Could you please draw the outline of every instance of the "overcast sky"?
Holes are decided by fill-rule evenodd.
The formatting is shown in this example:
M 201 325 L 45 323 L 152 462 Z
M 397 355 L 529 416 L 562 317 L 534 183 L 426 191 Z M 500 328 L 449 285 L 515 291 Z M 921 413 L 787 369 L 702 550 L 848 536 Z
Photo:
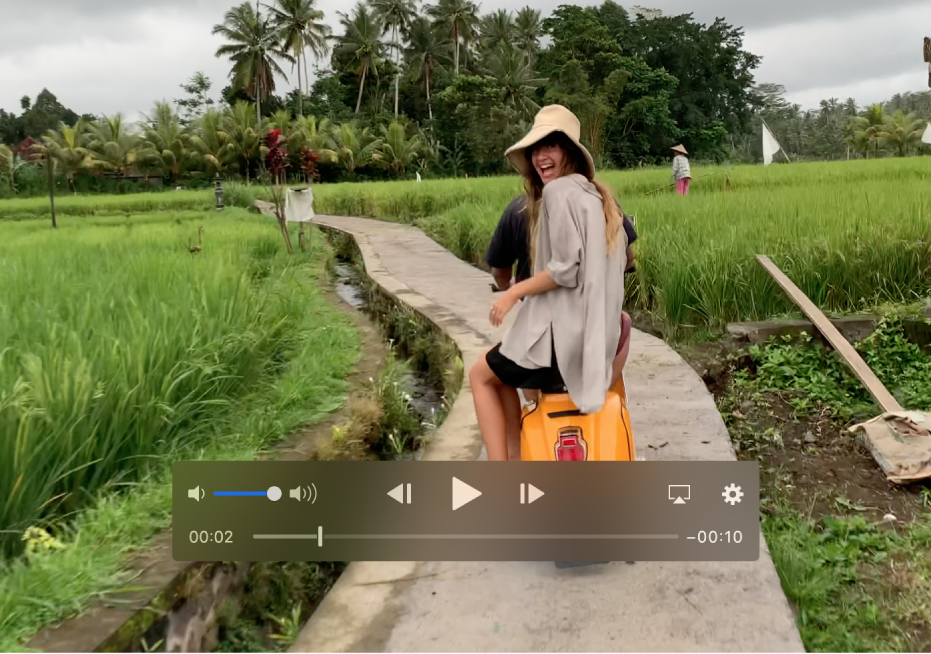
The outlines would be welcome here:
M 27 94 L 33 99 L 44 86 L 50 89 L 64 105 L 80 113 L 146 112 L 155 100 L 181 98 L 179 86 L 197 70 L 203 70 L 214 82 L 214 96 L 225 85 L 229 67 L 226 61 L 213 56 L 221 40 L 209 34 L 235 0 L 30 0 L 0 0 L 0 107 L 20 114 L 20 98 Z M 862 105 L 888 98 L 896 92 L 927 90 L 928 66 L 922 60 L 922 37 L 931 35 L 931 0 L 782 0 L 641 0 L 643 6 L 661 8 L 667 15 L 690 12 L 701 22 L 710 22 L 718 15 L 745 29 L 745 48 L 764 58 L 756 80 L 784 84 L 789 100 L 810 109 L 825 97 L 854 98 Z M 350 8 L 350 0 L 318 0 L 329 24 L 337 26 L 336 11 Z M 532 3 L 546 14 L 566 0 L 544 0 Z M 528 0 L 499 0 L 504 7 L 514 9 L 528 4 Z M 479 4 L 483 13 L 499 6 L 487 0 Z M 279 91 L 291 86 L 281 80 Z

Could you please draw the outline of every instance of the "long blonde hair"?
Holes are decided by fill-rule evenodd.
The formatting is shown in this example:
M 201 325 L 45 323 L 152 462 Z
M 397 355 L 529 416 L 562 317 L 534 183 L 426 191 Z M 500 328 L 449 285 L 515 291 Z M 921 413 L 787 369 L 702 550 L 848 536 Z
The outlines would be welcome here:
M 557 131 L 545 140 L 551 140 L 558 144 L 566 154 L 560 167 L 560 176 L 576 173 L 582 174 L 591 182 L 602 197 L 605 221 L 605 235 L 608 255 L 612 254 L 617 247 L 622 224 L 622 214 L 610 188 L 604 183 L 586 174 L 588 165 L 583 153 L 569 138 Z M 537 236 L 539 232 L 540 210 L 542 202 L 543 183 L 531 161 L 533 146 L 524 151 L 529 164 L 529 175 L 523 180 L 526 194 L 526 208 L 529 214 L 529 229 L 531 269 L 536 258 Z

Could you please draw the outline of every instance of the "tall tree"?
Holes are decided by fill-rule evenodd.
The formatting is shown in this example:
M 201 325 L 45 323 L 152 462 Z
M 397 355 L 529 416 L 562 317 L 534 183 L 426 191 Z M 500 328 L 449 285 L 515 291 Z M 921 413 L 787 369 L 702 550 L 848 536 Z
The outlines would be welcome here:
M 399 89 L 401 68 L 400 63 L 402 51 L 401 36 L 408 35 L 417 10 L 415 0 L 371 0 L 371 4 L 374 10 L 376 18 L 382 23 L 383 33 L 392 32 L 392 47 L 395 54 L 396 73 L 394 87 L 394 115 L 396 121 L 399 113 Z
M 425 145 L 420 135 L 415 133 L 408 139 L 404 125 L 394 121 L 388 127 L 381 126 L 381 140 L 382 164 L 395 175 L 400 177 L 424 150 Z
M 868 156 L 871 146 L 875 156 L 878 157 L 880 144 L 880 131 L 885 123 L 887 116 L 882 104 L 872 104 L 860 115 L 851 117 L 847 124 L 847 129 L 850 134 L 850 140 L 852 145 L 865 156 Z
M 38 140 L 50 130 L 57 128 L 60 123 L 64 122 L 69 125 L 74 125 L 79 117 L 75 112 L 63 106 L 58 100 L 56 96 L 44 88 L 38 95 L 34 103 L 27 103 L 24 112 L 18 120 L 21 139 L 31 137 Z
M 353 122 L 347 122 L 337 127 L 330 133 L 326 148 L 322 149 L 322 154 L 330 160 L 339 164 L 346 172 L 350 179 L 354 179 L 358 170 L 378 161 L 382 158 L 381 148 L 382 140 L 372 135 L 368 128 L 360 128 Z
M 227 146 L 229 138 L 224 125 L 224 113 L 216 109 L 209 109 L 195 122 L 195 128 L 190 139 L 191 148 L 203 163 L 206 172 L 210 175 L 218 174 L 225 168 L 228 152 Z M 251 117 L 251 110 L 246 104 L 246 111 Z
M 510 45 L 502 44 L 486 58 L 485 73 L 497 79 L 502 89 L 502 99 L 505 104 L 513 107 L 521 118 L 529 120 L 539 108 L 533 97 L 537 88 L 545 82 L 545 78 L 537 77 L 533 71 L 533 58 Z
M 250 166 L 253 159 L 258 152 L 261 144 L 261 139 L 259 127 L 255 114 L 252 113 L 250 105 L 244 101 L 239 101 L 234 105 L 229 113 L 225 115 L 221 123 L 222 130 L 226 135 L 226 146 L 225 155 L 231 159 L 238 161 L 248 184 L 250 180 Z
M 427 6 L 427 13 L 433 20 L 436 27 L 450 38 L 453 49 L 454 67 L 454 76 L 458 77 L 460 68 L 461 50 L 463 46 L 468 47 L 474 39 L 476 27 L 479 21 L 477 5 L 469 0 L 438 0 L 437 5 Z
M 416 82 L 424 81 L 429 120 L 433 121 L 433 115 L 431 95 L 431 85 L 435 74 L 443 68 L 444 63 L 448 63 L 449 57 L 445 54 L 448 50 L 448 43 L 442 40 L 433 29 L 428 19 L 420 16 L 412 25 L 409 46 L 406 51 L 406 59 L 412 79 Z
M 294 58 L 282 47 L 280 31 L 272 25 L 269 19 L 263 16 L 248 1 L 225 12 L 224 23 L 213 26 L 212 34 L 221 36 L 230 42 L 217 49 L 216 57 L 229 57 L 233 64 L 230 76 L 234 90 L 243 89 L 256 102 L 256 122 L 261 123 L 261 103 L 276 90 L 275 75 L 288 79 L 276 59 L 294 63 Z
M 624 52 L 640 57 L 654 70 L 663 69 L 678 80 L 676 92 L 670 99 L 670 109 L 672 116 L 682 130 L 690 151 L 698 155 L 710 154 L 720 147 L 714 134 L 720 133 L 718 127 L 723 126 L 726 132 L 747 128 L 751 119 L 753 72 L 760 64 L 761 58 L 743 50 L 743 31 L 718 18 L 708 26 L 697 23 L 690 14 L 639 21 L 619 34 L 611 34 L 620 45 L 625 39 L 632 41 L 632 49 Z M 614 2 L 607 2 L 600 8 L 602 13 L 610 9 L 613 14 L 618 14 Z
M 532 8 L 531 6 L 527 6 L 517 12 L 515 20 L 516 42 L 518 47 L 524 52 L 530 55 L 535 55 L 539 49 L 540 41 L 543 35 L 543 27 L 541 14 L 540 10 Z
M 359 90 L 355 111 L 358 115 L 361 106 L 366 77 L 370 74 L 377 74 L 378 66 L 380 62 L 384 57 L 386 50 L 385 46 L 380 39 L 384 30 L 381 22 L 373 12 L 364 4 L 360 2 L 355 8 L 351 16 L 340 12 L 341 22 L 345 30 L 335 54 L 342 57 L 347 57 L 354 65 L 359 78 Z
M 515 46 L 517 39 L 517 30 L 512 13 L 504 9 L 499 9 L 481 18 L 478 25 L 479 41 L 482 50 L 487 54 L 494 53 L 503 48 Z
M 145 129 L 143 147 L 140 153 L 140 158 L 155 162 L 172 182 L 180 177 L 184 170 L 185 163 L 189 157 L 189 135 L 182 125 L 179 117 L 170 104 L 164 101 L 157 101 L 154 106 L 153 112 L 145 117 L 148 123 Z
M 63 170 L 73 193 L 77 193 L 74 180 L 77 173 L 98 164 L 92 156 L 90 150 L 86 147 L 88 134 L 88 126 L 84 118 L 80 118 L 72 127 L 62 121 L 57 130 L 51 130 L 42 138 L 43 146 L 40 153 L 56 161 L 59 169 Z
M 93 123 L 90 128 L 89 139 L 89 148 L 102 169 L 111 171 L 118 175 L 124 175 L 128 167 L 136 164 L 141 140 L 136 126 L 126 120 L 122 114 L 118 113 L 110 116 L 104 116 L 102 120 Z
M 328 42 L 331 32 L 329 26 L 323 23 L 324 13 L 316 8 L 316 0 L 275 0 L 275 5 L 266 5 L 271 13 L 273 23 L 280 33 L 283 47 L 289 50 L 297 65 L 298 83 L 298 115 L 303 115 L 303 90 L 309 86 L 309 80 L 306 52 L 309 48 L 316 58 L 322 58 L 330 48 Z M 303 62 L 304 83 L 302 86 L 302 60 Z
M 891 116 L 887 116 L 883 123 L 878 135 L 880 142 L 893 148 L 900 157 L 906 157 L 911 147 L 919 143 L 924 131 L 926 121 L 914 114 L 905 114 L 902 110 L 898 110 Z
M 188 83 L 179 85 L 188 96 L 174 101 L 184 111 L 183 122 L 189 124 L 197 120 L 209 108 L 214 105 L 214 100 L 208 95 L 213 83 L 203 72 L 197 71 L 190 79 Z

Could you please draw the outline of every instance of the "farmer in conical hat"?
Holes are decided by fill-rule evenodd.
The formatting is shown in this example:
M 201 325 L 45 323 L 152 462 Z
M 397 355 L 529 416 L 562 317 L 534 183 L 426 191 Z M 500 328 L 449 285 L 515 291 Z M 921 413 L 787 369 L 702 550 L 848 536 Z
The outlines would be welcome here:
M 515 322 L 501 343 L 489 350 L 469 371 L 478 422 L 490 461 L 508 461 L 508 441 L 519 443 L 521 409 L 517 389 L 547 389 L 564 385 L 573 403 L 585 414 L 597 413 L 603 406 L 614 375 L 612 368 L 620 339 L 627 241 L 619 208 L 607 186 L 596 180 L 593 158 L 580 141 L 580 123 L 574 114 L 558 104 L 541 108 L 528 135 L 506 151 L 506 156 L 524 178 L 530 218 L 532 277 L 507 288 L 490 312 L 491 325 L 500 326 L 511 308 L 524 299 Z
M 688 153 L 683 145 L 679 144 L 671 148 L 674 154 L 672 173 L 672 178 L 676 185 L 676 192 L 680 195 L 687 195 L 689 190 L 689 184 L 691 179 L 689 162 L 687 156 Z

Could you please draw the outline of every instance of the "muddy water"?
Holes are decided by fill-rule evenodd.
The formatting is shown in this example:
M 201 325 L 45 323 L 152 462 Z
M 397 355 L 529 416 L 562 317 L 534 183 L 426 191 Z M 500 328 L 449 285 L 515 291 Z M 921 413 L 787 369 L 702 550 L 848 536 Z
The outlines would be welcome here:
M 425 372 L 412 368 L 411 406 L 421 420 L 432 424 L 435 414 L 439 412 L 443 405 L 443 390 L 432 385 Z M 348 305 L 358 310 L 368 313 L 368 309 L 361 286 L 361 280 L 357 271 L 350 263 L 342 260 L 337 260 L 335 267 L 337 277 L 336 284 L 336 291 L 339 297 Z

